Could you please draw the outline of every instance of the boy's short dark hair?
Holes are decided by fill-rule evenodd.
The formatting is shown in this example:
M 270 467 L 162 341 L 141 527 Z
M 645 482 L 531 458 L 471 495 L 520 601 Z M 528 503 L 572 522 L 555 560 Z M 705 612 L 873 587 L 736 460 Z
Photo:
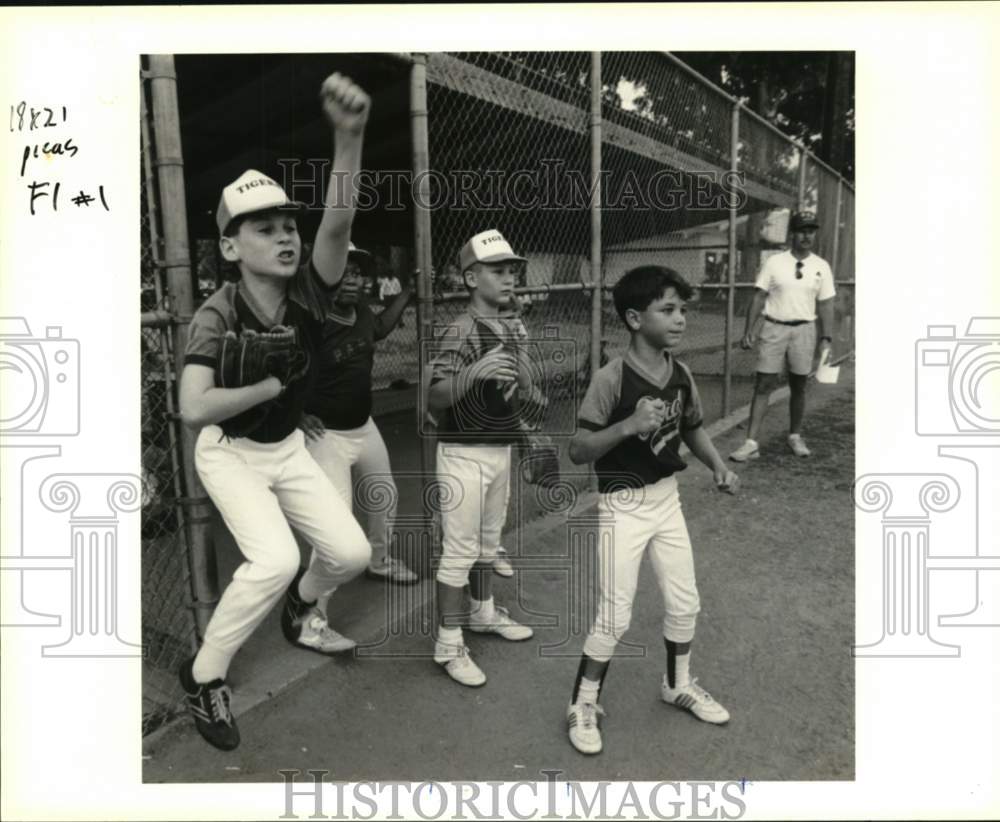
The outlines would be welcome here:
M 246 220 L 249 215 L 241 215 L 232 219 L 227 225 L 221 236 L 231 238 L 236 236 L 239 232 L 241 226 Z
M 683 301 L 687 301 L 692 297 L 694 289 L 679 273 L 668 267 L 656 265 L 648 265 L 631 269 L 622 276 L 613 288 L 613 299 L 616 310 L 623 322 L 626 322 L 626 310 L 643 311 L 653 302 L 661 298 L 667 289 L 672 287 Z

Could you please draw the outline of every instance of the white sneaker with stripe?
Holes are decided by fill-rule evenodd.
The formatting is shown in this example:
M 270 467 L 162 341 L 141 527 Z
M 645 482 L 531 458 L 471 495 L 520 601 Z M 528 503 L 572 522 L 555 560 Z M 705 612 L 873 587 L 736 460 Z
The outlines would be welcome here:
M 730 713 L 706 691 L 697 684 L 697 679 L 692 679 L 688 685 L 673 689 L 669 687 L 667 677 L 664 675 L 661 691 L 663 701 L 667 703 L 688 711 L 700 720 L 715 724 L 723 724 L 729 721 Z
M 519 623 L 509 616 L 509 612 L 504 606 L 494 606 L 494 613 L 492 617 L 484 619 L 473 612 L 470 616 L 468 626 L 471 631 L 479 633 L 494 633 L 510 641 L 523 641 L 529 639 L 533 636 L 533 630 L 529 627 Z
M 579 702 L 569 706 L 567 712 L 567 729 L 571 744 L 581 753 L 591 755 L 600 753 L 603 747 L 600 729 L 600 718 L 606 715 L 601 706 L 590 702 Z

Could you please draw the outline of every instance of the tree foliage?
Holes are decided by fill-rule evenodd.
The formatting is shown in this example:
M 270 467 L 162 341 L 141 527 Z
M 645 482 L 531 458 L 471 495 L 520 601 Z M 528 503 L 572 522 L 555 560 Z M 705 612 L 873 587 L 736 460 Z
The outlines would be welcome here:
M 786 133 L 800 140 L 823 160 L 853 181 L 854 165 L 854 54 L 850 52 L 676 52 L 677 57 L 715 83 Z

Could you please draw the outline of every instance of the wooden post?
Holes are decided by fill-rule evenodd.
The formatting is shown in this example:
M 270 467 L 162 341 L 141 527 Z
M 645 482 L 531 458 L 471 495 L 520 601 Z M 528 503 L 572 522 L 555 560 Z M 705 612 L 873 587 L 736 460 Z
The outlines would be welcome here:
M 737 260 L 737 202 L 731 198 L 728 221 L 728 244 L 729 264 L 727 268 L 728 281 L 724 339 L 723 382 L 722 403 L 722 417 L 728 416 L 730 408 L 730 401 L 732 366 L 732 339 L 734 322 L 735 277 Z M 731 123 L 731 155 L 730 168 L 734 175 L 738 172 L 739 126 L 740 103 L 732 103 Z
M 427 388 L 429 384 L 427 377 L 429 344 L 434 339 L 433 318 L 434 312 L 432 274 L 431 214 L 430 209 L 428 111 L 427 103 L 426 54 L 414 53 L 410 79 L 410 110 L 411 122 L 414 219 L 414 237 L 417 291 L 418 375 L 419 380 L 416 427 L 421 437 L 420 462 L 425 486 L 431 479 L 435 464 L 434 441 L 427 431 Z M 424 493 L 425 507 L 429 502 L 428 495 Z
M 190 323 L 194 309 L 194 292 L 190 259 L 176 77 L 173 55 L 150 55 L 149 72 L 156 154 L 153 160 L 159 185 L 164 251 L 164 259 L 157 264 L 166 271 L 168 308 L 175 315 L 174 364 L 175 378 L 180 376 Z M 186 506 L 187 543 L 192 599 L 199 636 L 203 637 L 211 612 L 219 598 L 218 576 L 211 533 L 212 506 L 197 475 L 193 458 L 196 433 L 185 426 L 181 426 L 181 444 L 184 484 L 188 495 L 183 501 Z
M 590 258 L 592 290 L 591 347 L 590 353 L 591 376 L 600 368 L 603 295 L 601 197 L 601 166 L 602 128 L 601 105 L 601 51 L 594 51 L 591 56 L 591 74 L 590 78 L 591 96 L 590 127 L 591 161 L 591 181 L 592 191 L 590 205 L 590 221 L 591 235 Z

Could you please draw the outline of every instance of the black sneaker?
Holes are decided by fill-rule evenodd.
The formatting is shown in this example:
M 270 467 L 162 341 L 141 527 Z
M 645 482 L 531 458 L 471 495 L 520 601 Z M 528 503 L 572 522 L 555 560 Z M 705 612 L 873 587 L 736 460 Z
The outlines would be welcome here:
M 179 671 L 179 678 L 185 694 L 188 708 L 194 720 L 197 729 L 205 740 L 218 749 L 227 751 L 234 750 L 240 743 L 240 735 L 230 708 L 231 692 L 224 680 L 218 679 L 206 684 L 195 683 L 192 672 L 194 656 L 181 665 Z
M 307 569 L 301 566 L 286 591 L 281 613 L 281 629 L 286 639 L 294 645 L 299 646 L 302 625 L 310 610 L 315 606 L 316 602 L 307 603 L 302 600 L 298 592 L 298 586 Z

